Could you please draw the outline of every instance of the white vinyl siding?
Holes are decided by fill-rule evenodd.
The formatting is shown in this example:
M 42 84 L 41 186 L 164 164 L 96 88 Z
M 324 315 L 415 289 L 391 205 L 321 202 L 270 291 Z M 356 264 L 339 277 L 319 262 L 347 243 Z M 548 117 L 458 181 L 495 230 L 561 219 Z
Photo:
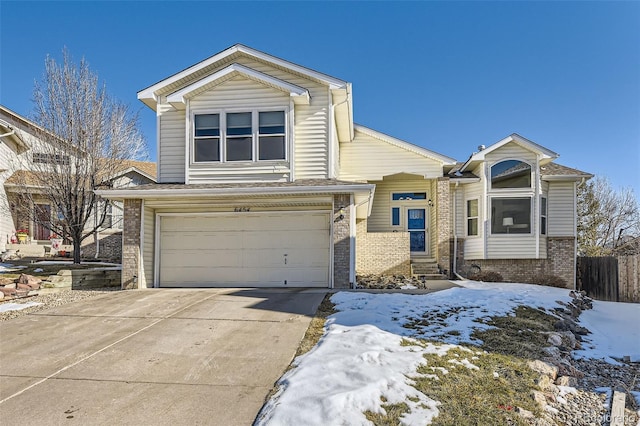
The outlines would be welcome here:
M 547 228 L 547 236 L 551 237 L 572 236 L 576 235 L 574 211 L 575 195 L 574 182 L 550 182 L 548 186 L 549 188 L 547 203 Z
M 155 210 L 145 205 L 143 213 L 144 218 L 143 229 L 142 254 L 142 274 L 139 285 L 140 288 L 154 287 L 154 261 L 155 239 Z
M 185 183 L 185 111 L 177 110 L 173 110 L 171 106 L 167 105 L 158 105 L 159 132 L 160 144 L 158 154 L 158 183 Z
M 436 178 L 442 176 L 442 166 L 441 162 L 390 144 L 384 141 L 362 133 L 356 130 L 354 141 L 340 143 L 340 179 L 354 181 L 365 181 L 380 180 L 385 176 L 401 173 L 407 173 L 430 178 Z
M 0 252 L 3 252 L 8 238 L 10 238 L 14 230 L 14 226 L 11 214 L 5 213 L 11 211 L 10 208 L 5 190 L 4 184 L 7 178 L 11 176 L 10 163 L 12 158 L 16 156 L 16 154 L 6 143 L 3 138 L 0 142 L 0 212 L 3 212 L 0 215 Z
M 490 166 L 500 161 L 505 160 L 514 159 L 528 162 L 535 170 L 536 159 L 537 157 L 535 153 L 524 148 L 514 142 L 510 142 L 486 155 L 486 161 Z
M 329 167 L 328 163 L 329 129 L 329 91 L 327 86 L 299 75 L 241 55 L 238 55 L 207 71 L 207 75 L 213 73 L 229 65 L 230 61 L 240 64 L 308 90 L 311 98 L 310 105 L 296 105 L 292 112 L 294 130 L 291 138 L 294 149 L 290 158 L 296 179 L 327 178 Z M 195 96 L 189 101 L 191 108 L 227 108 L 231 105 L 258 108 L 265 105 L 290 107 L 291 103 L 289 94 L 241 76 L 237 76 Z M 228 181 L 275 180 L 284 181 L 288 180 L 288 167 L 280 167 L 274 172 L 273 167 L 267 167 L 261 170 L 258 164 L 251 167 L 237 167 L 232 170 L 224 169 L 212 174 L 192 167 L 189 177 L 191 183 L 215 182 Z M 184 157 L 185 124 L 183 120 L 181 133 L 182 159 L 181 167 L 184 173 L 185 166 Z M 228 101 L 223 104 L 219 102 L 223 97 L 215 99 L 217 91 L 224 91 Z M 160 161 L 160 176 L 164 177 L 163 164 Z M 166 142 L 161 135 L 161 149 Z M 170 168 L 174 162 L 165 162 Z M 214 98 L 212 103 L 207 102 L 210 97 Z M 203 77 L 193 75 L 195 80 Z
M 459 236 L 464 236 L 464 255 L 465 259 L 482 259 L 484 255 L 485 225 L 487 220 L 484 216 L 485 206 L 484 208 L 485 199 L 483 196 L 483 186 L 482 182 L 477 182 L 464 185 L 464 199 L 460 199 L 457 209 L 460 215 L 466 214 L 466 200 L 471 199 L 478 199 L 478 210 L 479 214 L 478 227 L 478 236 L 468 237 L 464 234 L 466 229 L 462 216 L 460 220 Z

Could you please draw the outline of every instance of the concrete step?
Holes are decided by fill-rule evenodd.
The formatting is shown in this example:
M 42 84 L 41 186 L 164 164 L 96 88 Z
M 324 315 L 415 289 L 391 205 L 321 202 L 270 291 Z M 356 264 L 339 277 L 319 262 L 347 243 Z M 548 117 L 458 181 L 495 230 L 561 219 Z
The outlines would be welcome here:
M 442 274 L 437 273 L 435 274 L 413 274 L 412 276 L 417 279 L 425 281 L 438 280 L 446 280 L 450 279 L 446 276 Z
M 433 262 L 413 262 L 412 260 L 411 267 L 412 275 L 439 274 L 440 272 L 437 263 Z

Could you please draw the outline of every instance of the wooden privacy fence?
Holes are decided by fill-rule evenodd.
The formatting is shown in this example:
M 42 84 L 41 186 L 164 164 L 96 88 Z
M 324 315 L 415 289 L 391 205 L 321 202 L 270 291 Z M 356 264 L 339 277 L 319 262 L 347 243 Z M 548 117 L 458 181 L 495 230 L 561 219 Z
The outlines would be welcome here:
M 631 256 L 609 257 L 578 257 L 576 265 L 577 269 L 577 289 L 586 291 L 588 296 L 599 300 L 621 302 L 633 302 L 640 303 L 640 284 L 639 280 L 640 270 L 640 254 Z
M 619 276 L 618 293 L 620 302 L 633 302 L 640 303 L 640 254 L 618 257 L 618 278 Z

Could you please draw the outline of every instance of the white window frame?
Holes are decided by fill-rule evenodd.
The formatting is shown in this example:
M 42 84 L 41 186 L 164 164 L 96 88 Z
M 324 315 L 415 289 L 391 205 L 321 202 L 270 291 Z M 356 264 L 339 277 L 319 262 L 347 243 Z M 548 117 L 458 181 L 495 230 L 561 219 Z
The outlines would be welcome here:
M 419 189 L 418 190 L 396 191 L 390 191 L 389 196 L 390 206 L 389 211 L 390 215 L 389 220 L 389 225 L 394 229 L 404 229 L 406 220 L 405 215 L 406 210 L 405 207 L 412 206 L 419 207 L 423 205 L 428 208 L 429 193 L 425 190 Z M 425 193 L 425 199 L 410 199 L 394 200 L 393 198 L 394 194 L 398 194 L 401 193 Z M 393 208 L 399 208 L 400 220 L 398 225 L 393 225 Z
M 479 222 L 480 207 L 479 198 L 471 198 L 465 200 L 465 227 L 466 233 L 465 233 L 467 237 L 475 238 L 480 236 L 480 220 Z M 473 219 L 477 220 L 476 221 L 476 234 L 471 235 L 469 232 L 469 220 Z M 470 216 L 469 209 L 469 202 L 476 201 L 477 206 L 476 207 L 477 212 L 475 216 Z
M 490 235 L 493 237 L 505 237 L 509 238 L 527 236 L 533 235 L 535 226 L 534 225 L 533 215 L 534 215 L 533 195 L 530 194 L 514 193 L 508 195 L 504 194 L 496 195 L 490 195 L 488 208 L 489 214 L 489 221 L 488 225 L 490 229 Z M 494 199 L 508 200 L 509 199 L 529 199 L 529 233 L 495 233 L 493 227 L 493 215 L 492 208 Z
M 548 233 L 548 211 L 549 207 L 548 202 L 548 197 L 543 195 L 540 198 L 540 235 L 546 236 Z M 543 203 L 542 199 L 544 200 L 544 204 Z M 543 206 L 545 207 L 543 211 Z M 544 222 L 544 227 L 543 225 Z
M 188 123 L 190 144 L 189 151 L 190 156 L 189 161 L 190 166 L 207 165 L 217 165 L 224 164 L 233 165 L 281 164 L 289 161 L 291 148 L 291 134 L 289 122 L 290 118 L 290 106 L 278 106 L 280 107 L 248 108 L 202 109 L 192 109 L 188 115 L 189 119 Z M 259 112 L 272 112 L 274 111 L 280 111 L 284 112 L 284 130 L 285 136 L 284 159 L 268 160 L 259 160 L 259 121 Z M 226 115 L 230 113 L 252 113 L 252 160 L 226 161 L 227 127 L 227 122 Z M 219 161 L 195 161 L 195 115 L 219 114 L 220 126 L 220 134 Z

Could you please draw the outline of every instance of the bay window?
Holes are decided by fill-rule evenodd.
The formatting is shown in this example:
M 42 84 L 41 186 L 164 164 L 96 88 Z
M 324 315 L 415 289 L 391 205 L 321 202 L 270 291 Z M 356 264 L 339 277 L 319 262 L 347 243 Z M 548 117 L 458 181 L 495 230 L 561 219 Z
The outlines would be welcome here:
M 192 158 L 194 163 L 207 162 L 248 162 L 285 160 L 287 156 L 286 143 L 287 139 L 285 110 L 269 111 L 254 111 L 223 112 L 199 114 L 193 115 L 193 149 Z
M 531 233 L 531 197 L 511 198 L 499 198 L 495 197 L 491 199 L 491 234 L 527 234 Z

